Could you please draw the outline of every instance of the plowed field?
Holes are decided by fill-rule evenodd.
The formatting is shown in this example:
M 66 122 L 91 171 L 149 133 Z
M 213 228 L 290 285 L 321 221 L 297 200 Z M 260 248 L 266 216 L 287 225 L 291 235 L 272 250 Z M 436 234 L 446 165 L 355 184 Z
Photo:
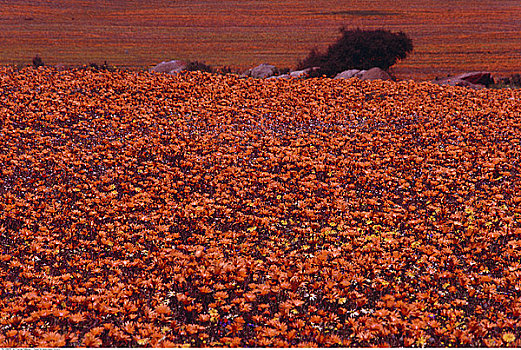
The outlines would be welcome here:
M 34 70 L 0 70 L 0 347 L 273 346 L 431 346 L 521 346 L 521 201 L 520 192 L 521 92 L 517 90 L 472 90 L 421 83 L 317 79 L 281 81 L 258 80 L 193 73 L 175 77 L 148 73 Z
M 216 66 L 228 65 L 244 69 L 265 63 L 294 68 L 298 60 L 303 59 L 314 46 L 324 49 L 339 37 L 338 28 L 342 26 L 403 31 L 412 38 L 415 50 L 408 58 L 393 68 L 400 79 L 426 79 L 469 71 L 488 70 L 498 77 L 521 72 L 521 2 L 517 0 L 400 0 L 392 1 L 318 0 L 314 1 L 290 0 L 180 0 L 176 1 L 156 0 L 141 1 L 135 0 L 17 0 L 13 1 L 0 1 L 0 64 L 30 64 L 33 57 L 38 53 L 47 64 L 75 64 L 102 63 L 106 60 L 113 65 L 131 67 L 146 67 L 170 59 L 197 60 Z

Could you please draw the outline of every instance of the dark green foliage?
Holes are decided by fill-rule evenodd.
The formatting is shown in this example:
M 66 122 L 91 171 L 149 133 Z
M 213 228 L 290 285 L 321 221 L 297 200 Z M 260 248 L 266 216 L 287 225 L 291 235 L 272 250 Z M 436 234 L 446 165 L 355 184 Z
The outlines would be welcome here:
M 213 73 L 215 71 L 214 70 L 211 66 L 207 65 L 202 62 L 196 61 L 190 61 L 186 66 L 185 70 L 188 71 L 197 71 Z
M 43 61 L 39 55 L 37 55 L 32 59 L 32 63 L 35 68 L 42 66 L 44 66 L 44 62 Z
M 316 49 L 312 49 L 308 56 L 304 60 L 299 62 L 297 69 L 304 69 L 310 67 L 321 67 L 311 74 L 315 76 L 320 76 L 325 75 L 330 77 L 340 72 L 350 69 L 355 69 L 366 70 L 375 67 L 387 70 L 400 59 L 404 59 L 413 49 L 412 40 L 403 32 L 395 33 L 385 30 L 348 30 L 342 27 L 340 30 L 341 36 L 334 44 L 330 45 L 325 53 L 321 53 Z
M 227 66 L 224 66 L 220 68 L 217 72 L 217 73 L 222 75 L 231 74 L 233 72 L 231 67 Z
M 88 68 L 94 71 L 113 71 L 117 68 L 109 66 L 105 60 L 103 64 L 91 63 L 85 68 Z

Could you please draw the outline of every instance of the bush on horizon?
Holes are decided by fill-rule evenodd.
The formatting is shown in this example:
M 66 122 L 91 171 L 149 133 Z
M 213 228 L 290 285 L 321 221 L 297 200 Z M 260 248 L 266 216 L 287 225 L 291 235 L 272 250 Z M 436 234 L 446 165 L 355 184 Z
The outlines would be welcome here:
M 113 66 L 109 66 L 106 60 L 105 60 L 103 64 L 99 64 L 91 62 L 89 65 L 84 67 L 86 69 L 90 69 L 94 71 L 115 71 L 117 67 Z
M 404 59 L 413 49 L 413 44 L 411 39 L 403 32 L 393 33 L 387 30 L 362 30 L 358 28 L 354 30 L 348 30 L 343 27 L 340 30 L 341 36 L 334 44 L 330 45 L 325 53 L 319 52 L 317 48 L 313 48 L 306 58 L 298 63 L 297 70 L 313 67 L 319 67 L 321 68 L 310 73 L 313 76 L 320 76 L 324 75 L 331 77 L 343 71 L 350 69 L 366 70 L 374 67 L 378 67 L 386 71 L 400 59 Z
M 44 63 L 42 59 L 39 55 L 35 55 L 37 56 L 33 57 L 32 62 L 33 67 L 37 68 L 41 66 L 44 66 Z
M 213 73 L 215 70 L 210 65 L 206 65 L 205 63 L 197 61 L 191 61 L 189 62 L 188 62 L 185 68 L 186 71 L 197 71 Z

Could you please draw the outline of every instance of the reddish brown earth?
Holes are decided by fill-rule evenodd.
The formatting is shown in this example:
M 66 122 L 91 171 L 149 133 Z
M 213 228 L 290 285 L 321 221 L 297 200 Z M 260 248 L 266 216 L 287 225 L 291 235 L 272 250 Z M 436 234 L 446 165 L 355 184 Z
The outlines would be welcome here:
M 40 1 L 18 0 L 1 3 L 0 16 L 0 64 L 27 64 L 36 53 L 40 54 L 46 63 L 83 64 L 91 62 L 101 63 L 106 60 L 111 64 L 123 66 L 142 67 L 170 59 L 202 60 L 211 65 L 228 65 L 244 68 L 267 62 L 283 67 L 292 67 L 314 46 L 324 48 L 337 37 L 337 29 L 343 25 L 369 29 L 384 28 L 394 31 L 402 30 L 411 36 L 415 45 L 415 53 L 394 68 L 399 78 L 428 78 L 475 70 L 489 70 L 499 77 L 521 71 L 521 2 L 516 0 L 490 1 L 463 0 L 455 1 L 416 0 L 382 1 L 346 1 L 326 0 L 307 2 L 293 0 L 285 1 L 163 1 L 78 1 Z

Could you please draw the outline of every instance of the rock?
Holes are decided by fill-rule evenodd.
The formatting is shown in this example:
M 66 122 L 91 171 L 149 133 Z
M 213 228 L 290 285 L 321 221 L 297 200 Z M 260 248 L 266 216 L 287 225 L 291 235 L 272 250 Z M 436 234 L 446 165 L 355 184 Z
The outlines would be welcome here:
M 376 67 L 374 67 L 366 71 L 363 70 L 359 72 L 354 76 L 358 77 L 361 80 L 370 80 L 368 81 L 377 80 L 392 80 L 392 77 L 386 72 L 380 68 Z
M 482 89 L 494 83 L 494 80 L 490 72 L 469 72 L 453 77 L 449 77 L 433 80 L 433 82 L 439 85 L 460 86 L 469 88 L 474 89 Z
M 272 65 L 266 64 L 262 64 L 250 70 L 249 75 L 250 77 L 255 78 L 267 78 L 276 75 L 277 71 L 278 71 L 276 67 Z
M 294 78 L 303 78 L 307 75 L 309 74 L 309 68 L 305 69 L 299 70 L 295 70 L 291 72 L 289 72 L 289 75 Z
M 347 70 L 337 74 L 334 78 L 335 79 L 349 79 L 353 77 L 359 73 L 361 71 L 357 69 L 350 69 L 352 70 Z
M 433 81 L 433 83 L 440 85 L 456 86 L 465 87 L 478 90 L 482 89 L 486 87 L 483 85 L 478 84 L 474 84 L 466 80 L 461 79 L 457 77 L 448 77 L 446 78 L 438 79 Z
M 464 80 L 476 85 L 483 85 L 487 87 L 492 84 L 494 84 L 494 80 L 492 77 L 490 72 L 486 72 L 482 71 L 484 72 L 471 72 L 462 74 L 455 77 L 456 78 L 462 80 Z
M 160 63 L 151 69 L 149 70 L 151 71 L 160 73 L 164 73 L 175 74 L 185 69 L 186 65 L 187 65 L 186 62 L 178 60 L 174 60 L 170 61 L 167 61 L 169 62 L 164 61 Z
M 266 79 L 288 79 L 292 78 L 292 76 L 288 74 L 283 74 L 281 75 L 275 76 L 271 76 Z
M 291 77 L 298 78 L 304 77 L 309 74 L 309 68 L 307 69 L 295 71 L 291 71 L 289 74 Z
M 321 68 L 317 67 L 311 67 L 302 70 L 294 71 L 290 72 L 289 75 L 294 78 L 303 78 L 307 77 L 313 72 Z

